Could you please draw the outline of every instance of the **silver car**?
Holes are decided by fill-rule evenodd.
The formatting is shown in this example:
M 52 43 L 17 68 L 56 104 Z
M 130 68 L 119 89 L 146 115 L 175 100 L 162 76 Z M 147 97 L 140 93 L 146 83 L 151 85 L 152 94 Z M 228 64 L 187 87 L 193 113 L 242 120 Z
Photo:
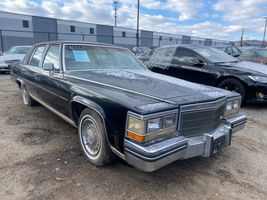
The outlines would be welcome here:
M 31 46 L 13 46 L 1 56 L 0 57 L 0 72 L 9 72 L 10 70 L 10 66 L 15 62 L 20 62 L 31 48 Z

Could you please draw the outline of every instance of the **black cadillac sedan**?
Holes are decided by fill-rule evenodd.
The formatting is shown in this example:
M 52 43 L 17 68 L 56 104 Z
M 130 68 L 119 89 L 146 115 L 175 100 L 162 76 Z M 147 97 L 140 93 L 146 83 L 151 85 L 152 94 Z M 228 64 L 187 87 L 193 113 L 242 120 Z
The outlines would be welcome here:
M 217 49 L 209 47 L 185 45 L 176 45 L 172 46 L 168 46 L 157 48 L 148 63 L 148 66 L 152 71 L 163 74 L 183 79 L 190 81 L 204 84 L 218 87 L 232 91 L 238 92 L 242 97 L 242 103 L 251 102 L 267 102 L 267 69 L 265 65 L 249 62 L 239 60 Z
M 153 171 L 179 159 L 185 159 L 199 156 L 208 157 L 231 145 L 231 139 L 233 134 L 244 128 L 247 119 L 240 111 L 240 102 L 241 98 L 239 94 L 220 89 L 197 84 L 151 72 L 127 49 L 108 45 L 92 43 L 55 41 L 55 42 L 42 43 L 35 45 L 20 64 L 13 65 L 11 69 L 11 78 L 21 91 L 23 103 L 27 106 L 31 106 L 38 102 L 78 129 L 78 136 L 83 152 L 90 162 L 98 166 L 104 165 L 112 161 L 114 154 L 142 171 Z

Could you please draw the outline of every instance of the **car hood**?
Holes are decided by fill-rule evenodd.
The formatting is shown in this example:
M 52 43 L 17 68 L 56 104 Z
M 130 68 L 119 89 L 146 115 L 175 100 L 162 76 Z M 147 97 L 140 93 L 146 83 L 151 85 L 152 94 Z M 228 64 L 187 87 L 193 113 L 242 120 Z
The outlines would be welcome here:
M 267 76 L 267 66 L 262 64 L 252 62 L 244 61 L 238 61 L 240 62 L 230 63 L 223 63 L 218 65 L 222 66 L 231 67 L 235 69 L 246 73 L 252 75 L 258 75 Z
M 7 60 L 22 60 L 24 58 L 25 54 L 5 54 L 1 56 L 0 57 L 0 62 L 3 62 Z
M 69 72 L 66 73 L 67 77 L 71 77 L 77 81 L 85 87 L 85 82 L 89 82 L 101 85 L 101 87 L 105 87 L 109 88 L 109 93 L 112 90 L 121 90 L 127 93 L 133 93 L 136 97 L 141 96 L 175 105 L 186 104 L 196 102 L 210 101 L 227 96 L 232 96 L 237 94 L 228 91 L 217 88 L 207 86 L 198 84 L 167 76 L 152 72 L 148 70 L 93 70 L 95 71 Z M 145 102 L 139 102 L 140 107 Z

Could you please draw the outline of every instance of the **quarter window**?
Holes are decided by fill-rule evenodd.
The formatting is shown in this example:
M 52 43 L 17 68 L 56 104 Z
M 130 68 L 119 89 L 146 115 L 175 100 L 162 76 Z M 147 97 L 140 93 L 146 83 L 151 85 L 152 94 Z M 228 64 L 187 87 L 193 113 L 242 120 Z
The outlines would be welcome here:
M 44 53 L 45 46 L 41 46 L 37 47 L 37 48 L 31 58 L 30 63 L 31 66 L 39 67 L 42 57 L 43 51 Z
M 54 71 L 59 71 L 60 69 L 60 52 L 59 45 L 51 45 L 48 50 L 44 60 L 44 64 L 53 64 L 54 66 Z

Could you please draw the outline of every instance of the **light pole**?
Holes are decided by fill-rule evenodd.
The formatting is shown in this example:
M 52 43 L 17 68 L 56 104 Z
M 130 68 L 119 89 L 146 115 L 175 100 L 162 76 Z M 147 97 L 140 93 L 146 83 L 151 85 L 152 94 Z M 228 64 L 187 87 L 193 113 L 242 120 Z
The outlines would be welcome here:
M 246 28 L 242 28 L 242 30 L 240 42 L 240 46 L 243 46 L 243 41 L 244 29 Z
M 115 27 L 117 27 L 117 20 L 118 16 L 117 12 L 119 7 L 119 1 L 118 0 L 114 0 L 113 3 L 114 13 L 115 23 Z
M 140 4 L 140 0 L 138 0 L 137 9 L 137 26 L 136 41 L 136 46 L 139 47 L 139 16 Z
M 265 20 L 265 25 L 263 37 L 262 46 L 264 49 L 265 45 L 265 36 L 266 32 L 267 20 L 267 16 L 263 16 L 263 17 Z

